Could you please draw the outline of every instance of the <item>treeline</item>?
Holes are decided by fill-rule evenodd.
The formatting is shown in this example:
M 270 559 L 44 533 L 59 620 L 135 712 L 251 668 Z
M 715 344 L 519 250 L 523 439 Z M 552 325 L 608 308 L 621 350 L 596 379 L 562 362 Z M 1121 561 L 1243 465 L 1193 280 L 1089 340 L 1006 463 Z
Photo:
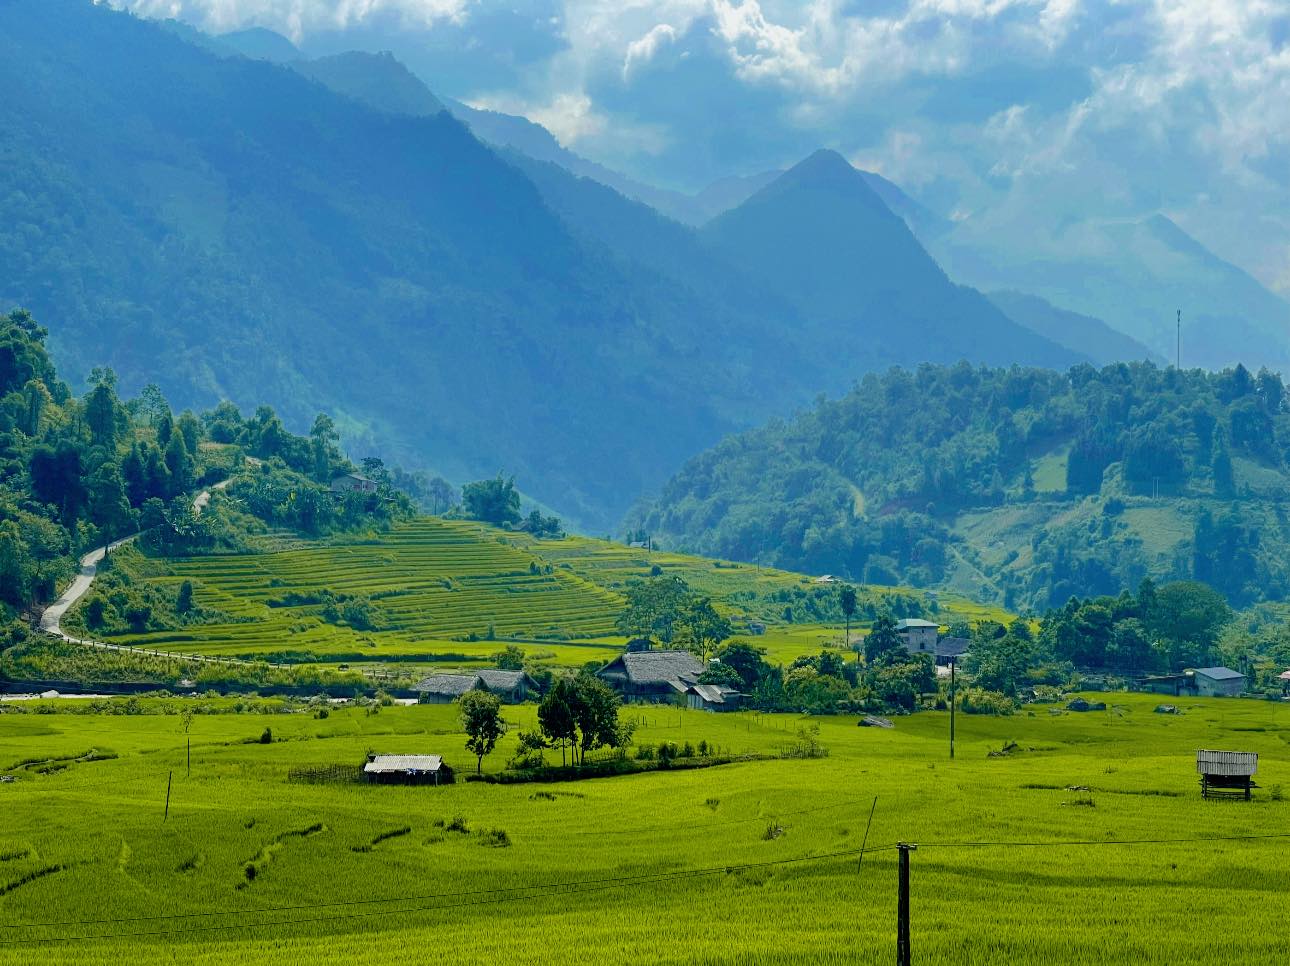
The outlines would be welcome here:
M 338 435 L 330 418 L 320 414 L 308 436 L 292 435 L 271 408 L 261 407 L 248 419 L 227 401 L 207 413 L 173 412 L 158 388 L 149 385 L 135 399 L 120 399 L 113 371 L 97 368 L 90 374 L 90 391 L 78 399 L 57 375 L 46 348 L 46 331 L 24 310 L 0 316 L 0 624 L 4 645 L 24 639 L 26 623 L 17 618 L 56 596 L 58 588 L 75 573 L 79 554 L 142 529 L 144 548 L 167 553 L 234 549 L 252 526 L 288 527 L 310 534 L 383 523 L 412 512 L 411 504 L 378 459 L 365 461 L 364 470 L 377 484 L 375 492 L 334 495 L 329 489 L 333 477 L 356 469 L 338 448 Z M 107 578 L 91 617 L 105 626 L 148 626 L 161 608 L 146 589 Z M 198 515 L 193 508 L 194 491 L 231 479 L 232 501 L 214 501 L 211 512 Z M 189 603 L 170 601 L 165 609 L 173 616 L 198 613 Z
M 1204 579 L 1235 602 L 1272 598 L 1290 589 L 1290 572 L 1267 541 L 1267 526 L 1286 523 L 1272 512 L 1290 497 L 1290 421 L 1283 382 L 1276 373 L 1180 371 L 1143 363 L 1068 370 L 975 368 L 965 363 L 867 375 L 846 397 L 726 440 L 688 463 L 653 502 L 629 521 L 679 549 L 813 572 L 831 572 L 869 583 L 936 586 L 965 565 L 988 575 L 986 591 L 1005 591 L 1009 605 L 1043 610 L 1076 595 L 1111 593 L 1146 576 Z M 960 530 L 962 514 L 1055 503 L 1052 513 L 1035 512 L 1035 526 L 1000 559 L 982 553 Z M 1163 560 L 1144 546 L 1142 525 L 1123 513 L 1145 499 L 1170 502 L 1194 532 L 1182 551 Z M 1091 499 L 1091 508 L 1072 524 L 1060 507 Z

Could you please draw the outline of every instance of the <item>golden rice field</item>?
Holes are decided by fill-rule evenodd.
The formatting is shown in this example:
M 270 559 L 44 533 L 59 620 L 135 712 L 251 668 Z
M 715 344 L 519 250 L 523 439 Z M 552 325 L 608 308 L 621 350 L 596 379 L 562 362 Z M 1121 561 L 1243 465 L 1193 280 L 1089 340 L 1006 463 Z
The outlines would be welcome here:
M 450 706 L 336 710 L 324 721 L 305 713 L 199 715 L 192 724 L 192 775 L 187 774 L 182 720 L 176 715 L 0 714 L 0 774 L 17 778 L 0 786 L 0 963 L 90 964 L 393 963 L 889 963 L 895 953 L 896 841 L 918 843 L 912 858 L 913 960 L 930 964 L 1269 964 L 1285 962 L 1285 899 L 1290 887 L 1290 706 L 1232 699 L 1180 699 L 1181 716 L 1153 715 L 1149 696 L 1112 694 L 1108 712 L 958 718 L 958 757 L 948 760 L 944 713 L 898 718 L 892 731 L 856 728 L 854 719 L 638 710 L 638 743 L 707 741 L 728 750 L 775 753 L 803 723 L 817 723 L 828 758 L 781 759 L 559 784 L 459 784 L 442 788 L 297 784 L 287 780 L 293 766 L 361 762 L 366 752 L 441 753 L 462 772 L 472 767 Z M 1192 766 L 1197 746 L 1260 752 L 1255 802 L 1204 802 Z M 514 729 L 485 767 L 499 771 L 514 746 Z M 507 708 L 514 727 L 533 725 L 534 708 Z M 869 855 L 858 857 L 875 797 Z M 173 775 L 169 818 L 163 821 L 167 776 Z M 987 757 L 1011 740 L 1019 747 L 1006 757 Z M 268 725 L 275 741 L 255 741 Z

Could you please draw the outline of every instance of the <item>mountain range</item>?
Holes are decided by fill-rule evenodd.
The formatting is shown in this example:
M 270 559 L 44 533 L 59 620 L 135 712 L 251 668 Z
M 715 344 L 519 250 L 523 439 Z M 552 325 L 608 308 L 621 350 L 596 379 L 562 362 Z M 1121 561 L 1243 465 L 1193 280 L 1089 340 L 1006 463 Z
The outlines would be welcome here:
M 319 409 L 333 413 L 348 445 L 456 478 L 513 471 L 532 495 L 591 527 L 610 526 L 640 493 L 657 486 L 689 455 L 728 433 L 849 385 L 868 369 L 935 358 L 1064 366 L 1088 357 L 1017 325 L 979 293 L 953 284 L 862 175 L 834 154 L 816 154 L 698 231 L 584 176 L 480 141 L 392 57 L 344 55 L 288 65 L 238 54 L 82 0 L 37 5 L 0 4 L 0 78 L 8 95 L 1 105 L 0 301 L 28 306 L 48 323 L 58 363 L 72 374 L 109 360 L 129 390 L 162 369 L 161 387 L 177 406 L 266 400 L 302 429 Z M 819 269 L 785 256 L 814 251 Z M 276 45 L 256 33 L 255 50 Z

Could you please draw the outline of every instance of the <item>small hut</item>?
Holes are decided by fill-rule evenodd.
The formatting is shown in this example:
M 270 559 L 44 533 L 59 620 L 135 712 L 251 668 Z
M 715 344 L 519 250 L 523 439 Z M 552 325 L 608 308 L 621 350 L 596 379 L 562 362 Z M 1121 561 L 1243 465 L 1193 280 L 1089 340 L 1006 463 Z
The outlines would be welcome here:
M 452 770 L 443 764 L 440 755 L 383 755 L 369 754 L 363 769 L 364 779 L 370 783 L 389 784 L 446 784 L 452 781 Z
M 1201 776 L 1200 781 L 1203 798 L 1243 798 L 1247 801 L 1251 800 L 1251 790 L 1256 786 L 1252 779 L 1257 770 L 1258 754 L 1252 753 L 1207 750 L 1198 750 L 1196 755 L 1197 771 Z

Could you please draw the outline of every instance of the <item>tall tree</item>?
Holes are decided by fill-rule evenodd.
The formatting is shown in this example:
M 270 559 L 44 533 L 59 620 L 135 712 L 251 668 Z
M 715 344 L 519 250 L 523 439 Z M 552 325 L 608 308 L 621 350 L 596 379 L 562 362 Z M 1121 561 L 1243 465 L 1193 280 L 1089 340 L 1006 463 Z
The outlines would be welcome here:
M 88 498 L 90 519 L 100 531 L 101 541 L 105 547 L 111 540 L 124 535 L 133 528 L 133 514 L 120 470 L 114 463 L 104 462 L 91 476 L 88 482 Z
M 889 662 L 907 652 L 896 628 L 896 623 L 890 613 L 882 612 L 875 620 L 869 633 L 865 639 L 865 658 L 868 665 L 884 662 Z
M 552 745 L 559 744 L 562 752 L 562 764 L 565 763 L 565 749 L 572 746 L 577 734 L 577 722 L 575 717 L 574 706 L 578 700 L 573 682 L 566 678 L 559 678 L 553 684 L 541 701 L 537 711 L 540 730 Z
M 500 699 L 496 696 L 483 691 L 473 690 L 463 695 L 459 702 L 460 711 L 463 727 L 467 735 L 466 748 L 477 756 L 477 774 L 482 774 L 482 759 L 493 751 L 499 739 L 506 734 L 507 726 L 502 717 Z
M 839 602 L 846 622 L 845 637 L 845 646 L 846 650 L 851 650 L 850 631 L 850 624 L 857 607 L 857 594 L 853 585 L 843 583 L 839 592 Z M 856 661 L 859 662 L 860 656 L 857 650 Z
M 514 478 L 505 479 L 499 474 L 496 478 L 468 483 L 462 488 L 462 501 L 469 516 L 477 520 L 497 525 L 515 524 L 520 520 L 520 496 L 515 486 Z

